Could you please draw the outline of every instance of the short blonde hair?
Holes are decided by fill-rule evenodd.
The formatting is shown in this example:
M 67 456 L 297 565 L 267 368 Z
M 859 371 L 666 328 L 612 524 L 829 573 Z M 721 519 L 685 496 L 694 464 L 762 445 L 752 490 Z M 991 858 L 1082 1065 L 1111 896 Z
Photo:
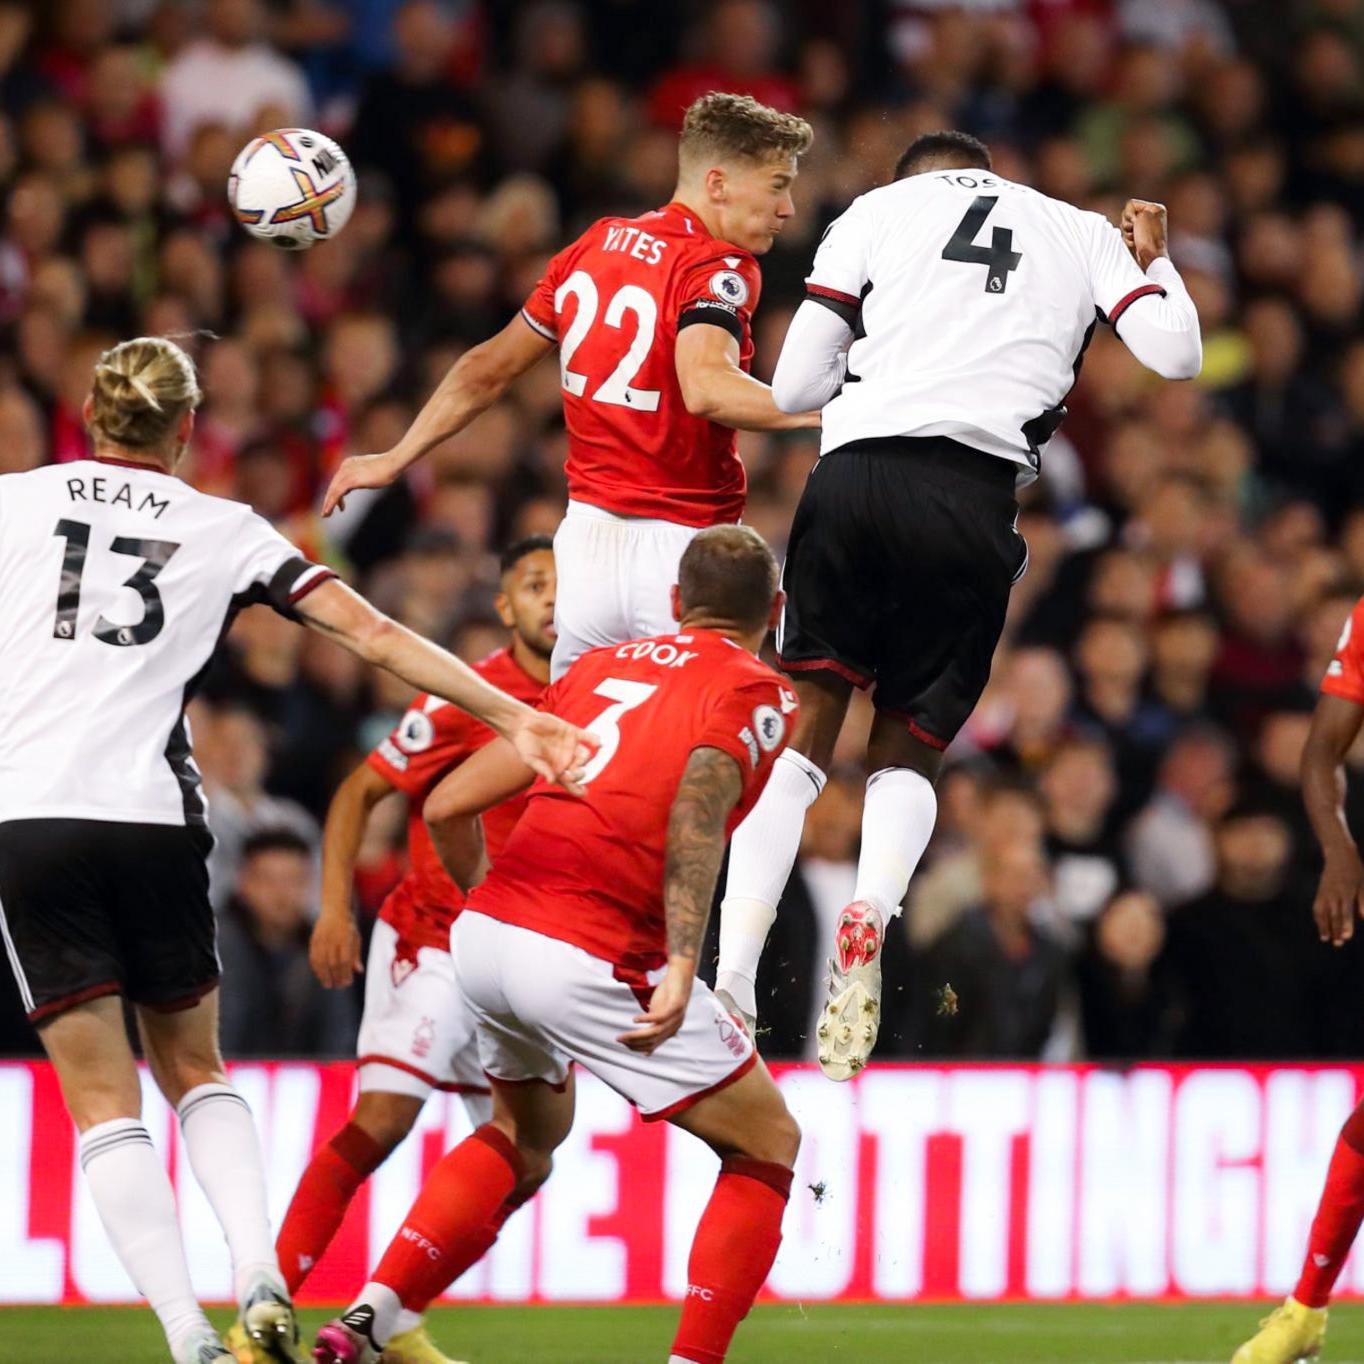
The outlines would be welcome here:
M 160 446 L 172 433 L 185 412 L 197 407 L 202 398 L 193 361 L 177 343 L 164 337 L 143 337 L 126 341 L 104 352 L 95 365 L 91 394 L 92 403 L 91 428 L 95 437 L 116 445 L 139 449 Z
M 762 104 L 751 96 L 717 92 L 710 92 L 693 102 L 686 111 L 679 146 L 679 159 L 684 168 L 703 158 L 762 160 L 777 156 L 800 156 L 809 149 L 814 135 L 810 124 L 803 119 Z

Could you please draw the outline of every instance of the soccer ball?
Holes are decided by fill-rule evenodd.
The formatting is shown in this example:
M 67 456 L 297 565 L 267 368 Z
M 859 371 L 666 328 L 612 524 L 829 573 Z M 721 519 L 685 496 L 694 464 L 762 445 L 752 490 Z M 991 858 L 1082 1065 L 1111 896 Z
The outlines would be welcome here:
M 253 139 L 241 150 L 233 164 L 228 181 L 228 197 L 234 214 L 249 234 L 285 249 L 304 249 L 338 234 L 350 217 L 356 201 L 356 180 L 350 161 L 335 141 L 307 129 L 278 129 Z

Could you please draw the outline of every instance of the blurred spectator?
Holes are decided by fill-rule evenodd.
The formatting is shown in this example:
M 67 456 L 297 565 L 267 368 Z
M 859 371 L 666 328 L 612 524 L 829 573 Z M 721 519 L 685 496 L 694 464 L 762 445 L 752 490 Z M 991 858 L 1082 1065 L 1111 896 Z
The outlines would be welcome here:
M 1017 839 L 986 850 L 982 861 L 982 903 L 966 912 L 923 956 L 915 989 L 921 1019 L 919 1031 L 925 1056 L 1040 1058 L 1057 1018 L 1065 975 L 1065 956 L 1058 942 L 1030 921 L 1033 904 L 1047 890 L 1047 866 L 1040 850 L 1032 841 Z
M 1311 916 L 1305 913 L 1302 889 L 1291 884 L 1291 836 L 1287 825 L 1272 809 L 1246 802 L 1227 811 L 1215 828 L 1216 880 L 1212 890 L 1175 911 L 1170 918 L 1170 962 L 1184 1015 L 1176 1046 L 1177 1055 L 1200 1059 L 1231 1059 L 1241 1057 L 1296 1058 L 1333 1054 L 1340 1040 L 1330 1036 L 1318 991 L 1332 950 L 1319 943 Z
M 210 808 L 210 825 L 216 841 L 209 858 L 210 896 L 220 913 L 236 885 L 245 848 L 252 837 L 263 830 L 285 830 L 303 842 L 311 858 L 319 845 L 319 826 L 300 805 L 267 792 L 262 784 L 269 762 L 265 727 L 251 710 L 238 704 L 212 708 L 201 703 L 195 705 L 191 720 L 195 758 L 201 772 Z
M 1041 775 L 1039 786 L 1046 814 L 1046 846 L 1052 869 L 1053 898 L 1059 915 L 1058 930 L 1065 932 L 1094 918 L 1125 880 L 1121 845 L 1109 821 L 1118 789 L 1110 748 L 1101 738 L 1077 736 L 1058 749 Z
M 315 980 L 308 962 L 308 938 L 316 910 L 310 844 L 288 829 L 261 829 L 244 842 L 233 891 L 219 924 L 219 954 L 222 965 L 220 1040 L 225 1056 L 322 1056 L 348 1054 L 353 1048 L 358 1021 L 357 1002 L 351 991 L 327 991 Z
M 785 111 L 797 111 L 800 101 L 798 86 L 778 69 L 777 56 L 782 31 L 779 10 L 765 0 L 718 0 L 703 23 L 694 62 L 673 68 L 662 76 L 649 96 L 649 113 L 656 122 L 671 129 L 680 129 L 683 113 L 693 101 L 711 90 L 721 90 L 751 95 L 759 101 Z
M 1143 891 L 1125 891 L 1111 899 L 1094 922 L 1077 967 L 1086 1055 L 1095 1061 L 1163 1057 L 1172 1054 L 1179 1017 L 1168 962 L 1162 953 L 1166 938 L 1165 918 L 1158 901 Z
M 1177 736 L 1161 762 L 1155 796 L 1129 826 L 1126 847 L 1135 881 L 1168 909 L 1201 894 L 1213 884 L 1216 866 L 1211 827 L 1223 815 L 1235 796 L 1235 749 L 1222 733 L 1208 727 L 1195 727 Z
M 162 141 L 167 155 L 173 163 L 187 152 L 193 135 L 204 125 L 218 124 L 239 139 L 258 128 L 310 125 L 311 101 L 305 80 L 294 63 L 264 42 L 266 14 L 263 0 L 208 0 L 205 13 L 206 32 L 190 41 L 165 67 L 159 84 L 163 115 Z

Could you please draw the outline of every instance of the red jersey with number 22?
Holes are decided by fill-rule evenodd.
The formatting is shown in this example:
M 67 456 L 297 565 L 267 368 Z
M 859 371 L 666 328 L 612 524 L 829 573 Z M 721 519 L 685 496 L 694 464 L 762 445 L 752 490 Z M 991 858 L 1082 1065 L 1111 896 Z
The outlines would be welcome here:
M 540 781 L 530 789 L 530 802 L 486 880 L 470 894 L 469 909 L 568 942 L 631 971 L 653 970 L 666 962 L 666 928 L 663 898 L 668 815 L 692 750 L 712 746 L 732 756 L 742 775 L 742 793 L 725 826 L 728 835 L 758 799 L 796 718 L 796 697 L 773 670 L 719 634 L 701 630 L 595 649 L 582 657 L 546 694 L 541 707 L 594 733 L 602 745 L 585 770 L 586 796 L 576 797 Z
M 738 522 L 744 507 L 747 479 L 737 454 L 735 431 L 688 412 L 676 373 L 675 349 L 679 330 L 697 323 L 721 326 L 738 340 L 741 366 L 747 371 L 753 354 L 751 319 L 762 286 L 757 263 L 747 250 L 711 236 L 692 210 L 674 203 L 636 218 L 602 218 L 552 260 L 522 310 L 526 323 L 559 346 L 565 419 L 570 439 L 566 473 L 571 497 L 617 514 L 665 520 L 695 527 Z
M 457 707 L 427 694 L 419 694 L 392 733 L 371 752 L 366 762 L 408 797 L 408 873 L 386 898 L 378 916 L 393 926 L 402 944 L 409 948 L 432 947 L 448 951 L 451 926 L 465 902 L 440 862 L 421 813 L 427 795 L 449 771 L 496 737 L 493 730 Z M 508 649 L 502 649 L 474 665 L 474 670 L 490 683 L 531 706 L 539 704 L 545 686 L 522 669 Z M 482 819 L 489 856 L 497 856 L 527 804 L 524 793 L 486 812 Z

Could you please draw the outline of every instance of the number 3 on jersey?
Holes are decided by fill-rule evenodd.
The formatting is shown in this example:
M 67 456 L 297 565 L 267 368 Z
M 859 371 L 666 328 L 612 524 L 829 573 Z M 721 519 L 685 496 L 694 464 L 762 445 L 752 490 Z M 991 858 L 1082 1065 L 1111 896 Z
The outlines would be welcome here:
M 657 324 L 657 305 L 653 297 L 639 285 L 625 284 L 612 297 L 602 320 L 607 327 L 622 329 L 626 312 L 633 313 L 637 322 L 634 337 L 624 355 L 611 374 L 589 397 L 593 401 L 649 412 L 658 411 L 662 391 L 633 388 L 631 383 L 645 362 L 653 343 Z M 554 301 L 556 314 L 562 315 L 566 300 L 571 296 L 577 300 L 577 308 L 573 321 L 562 338 L 560 349 L 561 385 L 572 396 L 583 397 L 588 384 L 588 376 L 571 370 L 571 361 L 596 321 L 600 300 L 595 282 L 587 272 L 579 270 L 573 272 L 556 291 Z
M 585 766 L 580 780 L 584 784 L 590 783 L 602 772 L 618 750 L 621 736 L 619 725 L 623 716 L 646 702 L 658 690 L 656 685 L 630 681 L 616 678 L 605 678 L 594 690 L 594 694 L 614 702 L 583 728 L 598 738 L 600 746 L 596 754 Z

